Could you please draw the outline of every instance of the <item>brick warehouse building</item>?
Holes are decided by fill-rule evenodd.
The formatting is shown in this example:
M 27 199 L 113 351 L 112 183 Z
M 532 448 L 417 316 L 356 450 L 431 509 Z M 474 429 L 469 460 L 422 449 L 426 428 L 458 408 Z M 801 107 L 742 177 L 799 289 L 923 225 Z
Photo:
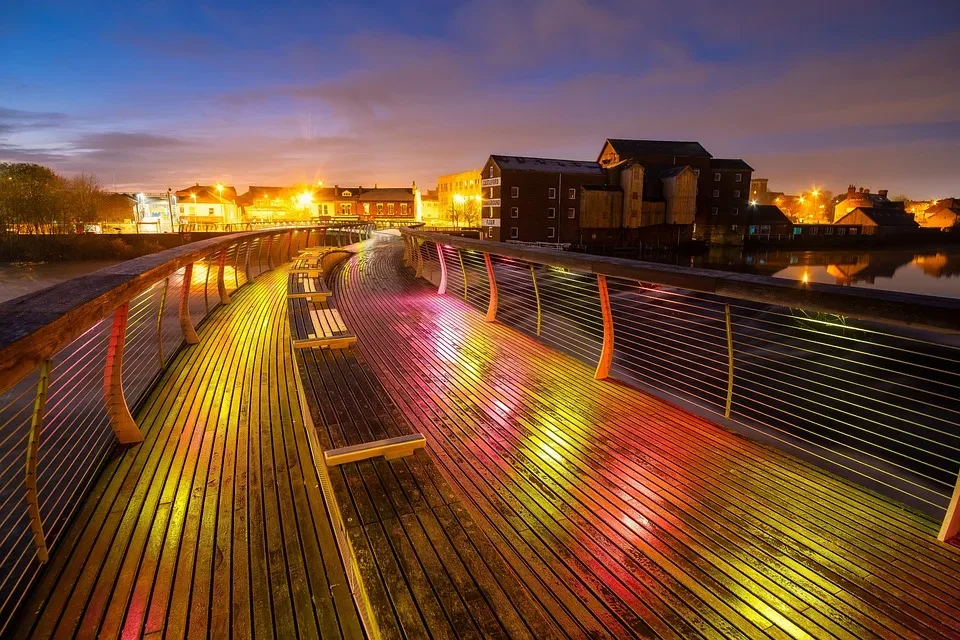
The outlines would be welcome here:
M 696 211 L 697 177 L 689 166 L 644 166 L 630 159 L 604 168 L 598 162 L 497 155 L 489 157 L 482 170 L 483 205 L 481 222 L 485 239 L 510 242 L 535 242 L 597 248 L 637 247 L 640 242 L 648 244 L 673 244 L 690 240 Z
M 612 167 L 627 160 L 638 162 L 649 170 L 664 170 L 670 167 L 689 166 L 697 178 L 696 213 L 691 235 L 694 239 L 721 242 L 742 241 L 744 226 L 742 216 L 748 203 L 752 168 L 741 159 L 715 159 L 700 143 L 691 141 L 634 140 L 612 138 L 605 140 L 597 160 L 603 167 Z

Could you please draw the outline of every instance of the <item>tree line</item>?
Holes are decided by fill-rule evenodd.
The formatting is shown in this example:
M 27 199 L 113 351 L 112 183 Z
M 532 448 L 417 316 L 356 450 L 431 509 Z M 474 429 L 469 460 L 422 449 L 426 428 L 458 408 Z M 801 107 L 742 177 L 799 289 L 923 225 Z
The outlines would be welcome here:
M 65 177 L 44 166 L 31 163 L 0 163 L 0 232 L 37 233 L 73 233 L 82 231 L 83 225 L 120 222 L 133 218 L 132 203 L 127 196 L 104 192 L 96 176 L 82 173 L 71 177 Z

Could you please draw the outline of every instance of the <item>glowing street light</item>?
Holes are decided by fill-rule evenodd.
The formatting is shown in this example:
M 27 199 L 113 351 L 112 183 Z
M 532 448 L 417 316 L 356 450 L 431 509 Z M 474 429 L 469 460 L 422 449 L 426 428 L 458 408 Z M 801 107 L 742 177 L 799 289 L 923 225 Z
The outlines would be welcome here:
M 758 202 L 757 200 L 751 200 L 750 203 L 751 206 L 757 206 Z
M 298 204 L 300 208 L 307 208 L 312 202 L 313 198 L 313 194 L 306 190 L 298 195 L 296 199 Z

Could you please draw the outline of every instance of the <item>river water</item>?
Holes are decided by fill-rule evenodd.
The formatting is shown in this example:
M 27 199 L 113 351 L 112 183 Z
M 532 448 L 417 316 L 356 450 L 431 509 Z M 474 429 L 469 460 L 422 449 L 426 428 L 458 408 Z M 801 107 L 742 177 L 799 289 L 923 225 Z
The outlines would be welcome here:
M 99 260 L 95 261 L 50 262 L 38 263 L 0 263 L 0 302 L 15 298 L 47 287 L 112 265 L 118 262 L 114 260 Z
M 716 249 L 700 256 L 644 256 L 644 258 L 671 264 L 760 274 L 802 281 L 824 283 L 955 298 L 960 298 L 960 249 L 952 247 L 938 250 L 803 251 Z

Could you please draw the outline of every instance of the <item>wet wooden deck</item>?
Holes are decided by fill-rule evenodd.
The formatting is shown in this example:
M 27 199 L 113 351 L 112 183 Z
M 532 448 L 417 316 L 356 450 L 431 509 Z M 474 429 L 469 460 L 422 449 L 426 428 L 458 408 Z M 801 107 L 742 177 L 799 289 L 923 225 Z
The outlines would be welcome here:
M 389 637 L 451 636 L 624 637 L 922 638 L 957 637 L 960 621 L 960 549 L 936 542 L 936 524 L 779 452 L 760 446 L 655 398 L 616 382 L 593 380 L 593 370 L 506 327 L 483 322 L 483 315 L 452 296 L 443 297 L 402 267 L 400 243 L 384 243 L 353 258 L 334 274 L 334 303 L 359 341 L 350 352 L 320 354 L 306 374 L 316 376 L 314 392 L 328 402 L 342 399 L 315 418 L 327 447 L 417 431 L 427 436 L 428 450 L 404 461 L 372 461 L 342 472 L 337 501 L 355 523 L 352 536 L 379 628 Z
M 191 637 L 323 638 L 362 637 L 362 630 L 333 535 L 306 434 L 296 391 L 285 300 L 287 272 L 280 268 L 236 292 L 232 304 L 215 311 L 199 329 L 200 344 L 180 352 L 136 416 L 146 442 L 113 456 L 18 617 L 15 636 L 40 638 Z

